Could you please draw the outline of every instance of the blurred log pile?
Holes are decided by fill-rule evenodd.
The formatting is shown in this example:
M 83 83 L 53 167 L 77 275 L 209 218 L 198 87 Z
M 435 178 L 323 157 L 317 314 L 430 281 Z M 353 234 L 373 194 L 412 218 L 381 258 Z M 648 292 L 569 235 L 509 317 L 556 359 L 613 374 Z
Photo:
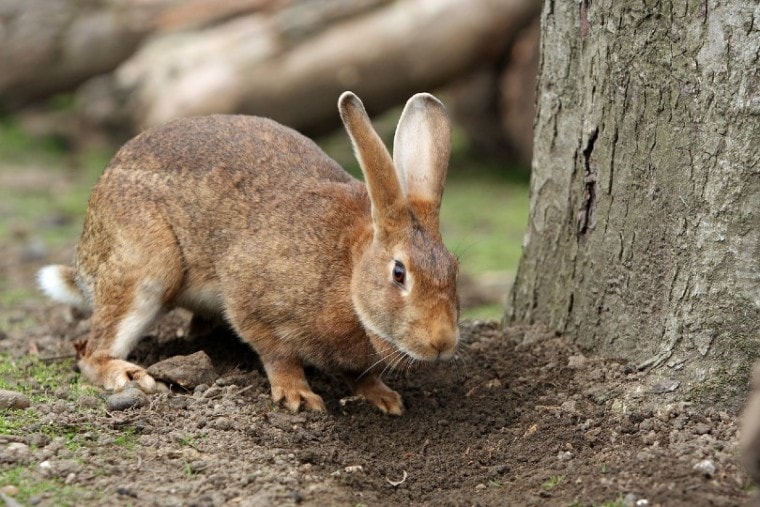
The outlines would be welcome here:
M 319 134 L 338 125 L 335 102 L 341 92 L 350 88 L 362 97 L 369 111 L 377 113 L 400 103 L 417 91 L 448 89 L 454 113 L 479 148 L 508 153 L 524 162 L 529 161 L 538 48 L 537 17 L 541 2 L 534 0 L 3 0 L 0 4 L 0 109 L 11 113 L 60 93 L 75 93 L 78 112 L 91 124 L 126 135 L 182 115 L 237 112 L 271 117 L 309 134 Z

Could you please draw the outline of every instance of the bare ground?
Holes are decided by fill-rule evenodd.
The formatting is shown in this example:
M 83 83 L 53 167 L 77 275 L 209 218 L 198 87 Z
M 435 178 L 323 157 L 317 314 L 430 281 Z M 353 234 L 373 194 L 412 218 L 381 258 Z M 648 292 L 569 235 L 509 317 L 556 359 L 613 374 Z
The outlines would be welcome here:
M 61 386 L 53 389 L 36 381 L 23 388 L 46 399 L 27 408 L 40 416 L 26 428 L 0 436 L 0 471 L 22 466 L 34 481 L 51 481 L 67 489 L 64 496 L 52 490 L 32 497 L 30 503 L 52 505 L 64 502 L 79 505 L 716 505 L 740 505 L 749 501 L 748 479 L 736 465 L 736 414 L 677 401 L 677 392 L 656 394 L 630 388 L 645 385 L 645 375 L 622 361 L 585 357 L 559 337 L 534 329 L 502 329 L 495 323 L 462 323 L 463 342 L 458 362 L 390 375 L 389 382 L 403 394 L 408 412 L 402 417 L 384 416 L 362 400 L 355 399 L 335 374 L 309 372 L 314 389 L 326 399 L 328 413 L 292 413 L 269 402 L 268 383 L 254 354 L 223 329 L 204 340 L 186 339 L 187 316 L 178 312 L 169 316 L 139 345 L 134 359 L 145 363 L 204 347 L 213 363 L 215 380 L 208 386 L 151 397 L 146 407 L 108 412 L 103 393 L 75 395 L 80 376 L 69 369 Z M 72 341 L 86 332 L 87 322 L 68 321 L 66 309 L 34 300 L 6 310 L 9 321 L 28 323 L 9 332 L 0 343 L 3 353 L 18 357 L 31 351 L 43 358 L 70 355 Z M 25 411 L 5 411 L 3 416 L 11 420 Z M 61 436 L 66 428 L 76 436 Z

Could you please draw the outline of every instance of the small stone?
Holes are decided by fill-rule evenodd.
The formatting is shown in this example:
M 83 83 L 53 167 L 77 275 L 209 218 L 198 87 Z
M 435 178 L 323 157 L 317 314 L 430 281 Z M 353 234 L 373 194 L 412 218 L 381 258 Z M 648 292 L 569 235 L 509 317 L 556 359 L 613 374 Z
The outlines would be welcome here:
M 24 409 L 30 407 L 30 401 L 24 394 L 8 390 L 0 390 L 0 409 Z
M 674 419 L 673 418 L 672 424 L 675 429 L 679 430 L 683 430 L 686 426 L 688 420 L 687 416 L 683 415 L 679 415 L 679 416 Z
M 581 369 L 586 366 L 587 362 L 587 358 L 581 354 L 576 355 L 568 357 L 568 367 L 574 369 Z
M 707 478 L 711 478 L 714 476 L 716 469 L 714 462 L 711 460 L 707 459 L 699 462 L 694 465 L 693 469 L 702 475 Z
M 200 460 L 195 460 L 190 463 L 189 466 L 190 471 L 194 473 L 199 473 L 208 468 L 208 463 L 204 461 Z
M 223 418 L 218 418 L 210 425 L 215 429 L 225 431 L 233 429 L 233 424 L 229 419 L 221 417 Z
M 559 461 L 567 461 L 572 460 L 573 456 L 572 452 L 568 451 L 560 451 L 557 457 Z
M 707 424 L 703 423 L 699 423 L 695 425 L 694 430 L 697 435 L 704 435 L 711 432 L 712 428 Z
M 208 399 L 212 399 L 221 395 L 222 394 L 222 390 L 221 388 L 216 386 L 212 386 L 202 393 L 202 398 Z
M 0 488 L 0 492 L 1 492 L 10 497 L 15 497 L 18 493 L 19 491 L 17 487 L 9 484 Z
M 129 387 L 119 392 L 114 393 L 107 397 L 106 402 L 107 410 L 112 411 L 121 411 L 133 408 L 138 408 L 148 404 L 148 397 L 140 389 Z
M 95 396 L 84 395 L 79 398 L 78 403 L 79 407 L 85 409 L 93 409 L 98 407 L 101 403 L 101 399 Z
M 477 490 L 482 490 L 486 489 L 486 485 L 482 483 L 480 483 L 475 486 L 476 491 Z
M 30 445 L 36 448 L 43 448 L 51 442 L 51 438 L 47 435 L 43 433 L 34 433 L 29 437 L 28 441 Z
M 30 449 L 28 445 L 20 442 L 12 442 L 7 445 L 2 453 L 2 461 L 11 462 L 18 462 L 27 460 L 30 454 Z
M 623 505 L 626 507 L 635 507 L 638 496 L 632 493 L 627 493 L 624 497 L 622 501 Z
M 174 356 L 163 361 L 153 364 L 147 369 L 148 373 L 156 379 L 162 381 L 168 385 L 175 385 L 187 390 L 193 390 L 196 386 L 204 384 L 209 385 L 214 383 L 218 376 L 208 355 L 203 351 L 199 351 L 193 354 L 184 356 Z
M 672 392 L 676 390 L 680 385 L 680 381 L 673 379 L 667 378 L 661 380 L 652 386 L 651 392 L 655 394 L 662 394 Z
M 567 400 L 562 403 L 560 407 L 562 411 L 571 414 L 576 414 L 579 412 L 577 406 L 577 402 L 573 400 Z
M 122 487 L 117 487 L 116 492 L 119 495 L 124 496 L 128 496 L 133 498 L 137 498 L 138 496 L 136 492 L 130 488 L 121 486 Z

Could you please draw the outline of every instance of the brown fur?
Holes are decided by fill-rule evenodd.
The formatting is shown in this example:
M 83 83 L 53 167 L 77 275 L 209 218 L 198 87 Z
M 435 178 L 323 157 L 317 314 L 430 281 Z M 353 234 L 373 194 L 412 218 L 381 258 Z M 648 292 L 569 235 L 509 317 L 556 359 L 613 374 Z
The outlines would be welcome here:
M 451 356 L 457 341 L 456 261 L 441 243 L 437 216 L 447 161 L 425 169 L 432 185 L 426 200 L 404 196 L 391 157 L 375 133 L 358 98 L 346 92 L 338 103 L 370 189 L 343 171 L 310 140 L 270 120 L 240 116 L 211 116 L 178 120 L 139 135 L 117 153 L 93 191 L 76 257 L 76 282 L 93 309 L 92 332 L 80 359 L 81 370 L 94 382 L 116 390 L 132 380 L 149 393 L 160 387 L 142 368 L 123 361 L 142 331 L 161 312 L 178 305 L 204 316 L 222 315 L 241 337 L 259 353 L 271 383 L 273 399 L 291 408 L 325 409 L 321 398 L 312 392 L 302 371 L 305 363 L 344 372 L 353 388 L 387 413 L 400 414 L 404 408 L 400 397 L 380 380 L 379 372 L 389 363 Z M 417 95 L 409 101 L 430 111 L 437 130 L 450 129 L 441 103 L 427 95 Z M 409 287 L 397 287 L 391 279 L 394 259 L 405 263 Z

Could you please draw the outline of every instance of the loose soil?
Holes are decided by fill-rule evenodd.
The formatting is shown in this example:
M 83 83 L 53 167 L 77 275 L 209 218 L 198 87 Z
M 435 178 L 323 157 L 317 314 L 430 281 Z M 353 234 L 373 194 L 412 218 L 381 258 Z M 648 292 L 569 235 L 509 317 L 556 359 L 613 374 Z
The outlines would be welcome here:
M 640 392 L 638 400 L 626 394 L 646 377 L 622 360 L 606 360 L 583 356 L 562 338 L 536 329 L 502 329 L 495 323 L 462 323 L 463 343 L 458 361 L 389 375 L 387 381 L 403 394 L 408 411 L 401 417 L 385 416 L 362 400 L 353 397 L 338 377 L 328 372 L 310 371 L 312 386 L 326 401 L 328 413 L 293 413 L 270 403 L 267 380 L 254 354 L 223 329 L 202 340 L 186 338 L 187 315 L 177 312 L 165 318 L 154 333 L 142 341 L 133 359 L 145 363 L 199 349 L 206 350 L 218 375 L 213 384 L 192 390 L 151 396 L 148 406 L 108 413 L 101 394 L 73 399 L 69 391 L 81 378 L 73 370 L 50 402 L 32 404 L 46 425 L 80 432 L 77 446 L 67 446 L 65 437 L 50 437 L 39 423 L 0 440 L 0 467 L 27 465 L 37 480 L 55 480 L 69 487 L 68 501 L 77 505 L 583 505 L 741 505 L 749 500 L 746 476 L 735 463 L 736 424 L 734 414 L 677 401 L 671 393 Z M 87 322 L 69 322 L 63 307 L 31 302 L 12 311 L 11 319 L 26 319 L 30 327 L 10 334 L 1 342 L 3 352 L 18 355 L 33 349 L 42 358 L 69 354 L 72 341 L 86 332 Z M 34 504 L 51 505 L 62 499 L 49 492 L 31 499 Z M 12 441 L 29 445 L 28 453 L 12 452 Z M 707 460 L 715 466 L 696 470 L 694 465 Z
M 0 413 L 4 428 L 27 417 L 30 422 L 19 430 L 0 431 L 0 475 L 22 469 L 26 483 L 55 483 L 58 489 L 39 492 L 24 501 L 35 505 L 229 505 L 252 506 L 279 505 L 483 505 L 727 506 L 748 504 L 753 492 L 746 475 L 737 464 L 737 410 L 694 405 L 679 399 L 682 389 L 638 370 L 624 359 L 603 359 L 586 356 L 561 337 L 537 328 L 502 328 L 495 322 L 463 322 L 461 351 L 454 362 L 386 374 L 386 382 L 402 394 L 408 411 L 401 417 L 385 416 L 361 399 L 354 398 L 335 372 L 308 371 L 313 388 L 327 402 L 327 413 L 292 413 L 270 402 L 267 380 L 254 353 L 223 328 L 203 338 L 188 338 L 188 314 L 173 311 L 138 346 L 132 359 L 146 366 L 166 358 L 204 350 L 212 361 L 213 375 L 206 385 L 150 397 L 147 406 L 109 412 L 103 391 L 82 392 L 83 379 L 73 369 L 73 341 L 86 337 L 89 321 L 72 318 L 70 310 L 30 295 L 0 307 L 0 352 L 7 357 L 38 356 L 52 365 L 66 365 L 57 387 L 20 376 L 19 387 L 34 399 L 31 408 Z M 0 245 L 0 273 L 10 289 L 31 288 L 36 269 L 44 262 L 69 260 L 72 249 L 38 253 L 20 238 L 18 244 Z

